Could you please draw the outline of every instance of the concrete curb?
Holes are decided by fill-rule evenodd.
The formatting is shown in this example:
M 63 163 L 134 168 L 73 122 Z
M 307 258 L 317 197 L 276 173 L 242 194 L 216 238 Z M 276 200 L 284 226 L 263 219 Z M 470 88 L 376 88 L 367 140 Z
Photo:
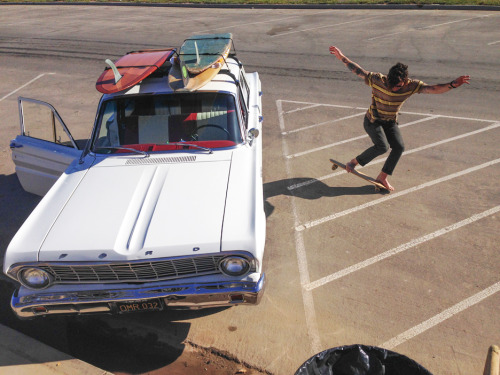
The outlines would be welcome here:
M 34 339 L 16 331 L 6 326 L 0 324 L 0 336 L 2 339 L 0 342 L 0 375 L 70 375 L 74 374 L 87 375 L 112 375 L 112 374 L 68 355 L 46 345 Z
M 119 2 L 45 2 L 41 3 L 35 2 L 14 2 L 4 3 L 0 2 L 0 6 L 15 5 L 48 6 L 54 5 L 65 6 L 81 5 L 96 6 L 121 6 L 144 7 L 167 7 L 190 8 L 212 8 L 247 9 L 333 9 L 344 10 L 348 9 L 357 10 L 412 10 L 459 10 L 500 11 L 500 6 L 478 5 L 451 5 L 429 4 L 219 4 L 179 3 L 151 3 Z

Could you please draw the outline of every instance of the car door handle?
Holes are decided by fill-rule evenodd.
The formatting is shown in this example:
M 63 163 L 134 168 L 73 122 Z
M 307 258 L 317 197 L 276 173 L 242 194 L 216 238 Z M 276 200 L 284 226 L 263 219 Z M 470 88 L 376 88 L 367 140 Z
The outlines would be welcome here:
M 10 148 L 12 149 L 16 148 L 20 148 L 24 146 L 22 144 L 18 144 L 13 141 L 10 144 Z

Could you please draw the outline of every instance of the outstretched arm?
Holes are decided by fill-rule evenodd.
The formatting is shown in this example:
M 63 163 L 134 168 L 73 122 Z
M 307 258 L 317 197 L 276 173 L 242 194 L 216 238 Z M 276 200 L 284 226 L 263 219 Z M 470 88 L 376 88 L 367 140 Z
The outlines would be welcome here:
M 348 59 L 338 48 L 334 46 L 330 46 L 330 53 L 333 54 L 348 67 L 348 69 L 361 78 L 365 79 L 368 76 L 369 72 L 362 68 L 356 63 Z
M 449 83 L 432 85 L 425 85 L 421 88 L 420 93 L 435 94 L 439 94 L 447 92 L 455 88 L 457 88 L 464 84 L 469 84 L 470 77 L 469 75 L 465 75 L 457 78 Z

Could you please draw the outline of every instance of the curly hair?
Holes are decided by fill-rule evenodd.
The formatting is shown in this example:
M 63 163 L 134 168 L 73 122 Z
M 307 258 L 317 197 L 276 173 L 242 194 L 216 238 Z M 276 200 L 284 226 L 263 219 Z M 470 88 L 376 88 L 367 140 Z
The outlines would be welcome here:
M 404 83 L 408 77 L 408 66 L 399 62 L 397 64 L 390 68 L 389 72 L 387 76 L 390 87 L 392 87 L 396 86 L 399 82 L 403 81 Z

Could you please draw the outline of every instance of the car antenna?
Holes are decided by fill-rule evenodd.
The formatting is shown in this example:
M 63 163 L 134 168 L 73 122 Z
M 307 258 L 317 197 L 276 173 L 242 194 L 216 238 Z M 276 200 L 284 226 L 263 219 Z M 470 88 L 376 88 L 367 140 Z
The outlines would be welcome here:
M 115 82 L 116 85 L 118 82 L 122 77 L 122 76 L 118 71 L 118 70 L 115 65 L 110 59 L 106 59 L 105 62 L 106 63 L 109 65 L 112 70 L 114 74 Z

